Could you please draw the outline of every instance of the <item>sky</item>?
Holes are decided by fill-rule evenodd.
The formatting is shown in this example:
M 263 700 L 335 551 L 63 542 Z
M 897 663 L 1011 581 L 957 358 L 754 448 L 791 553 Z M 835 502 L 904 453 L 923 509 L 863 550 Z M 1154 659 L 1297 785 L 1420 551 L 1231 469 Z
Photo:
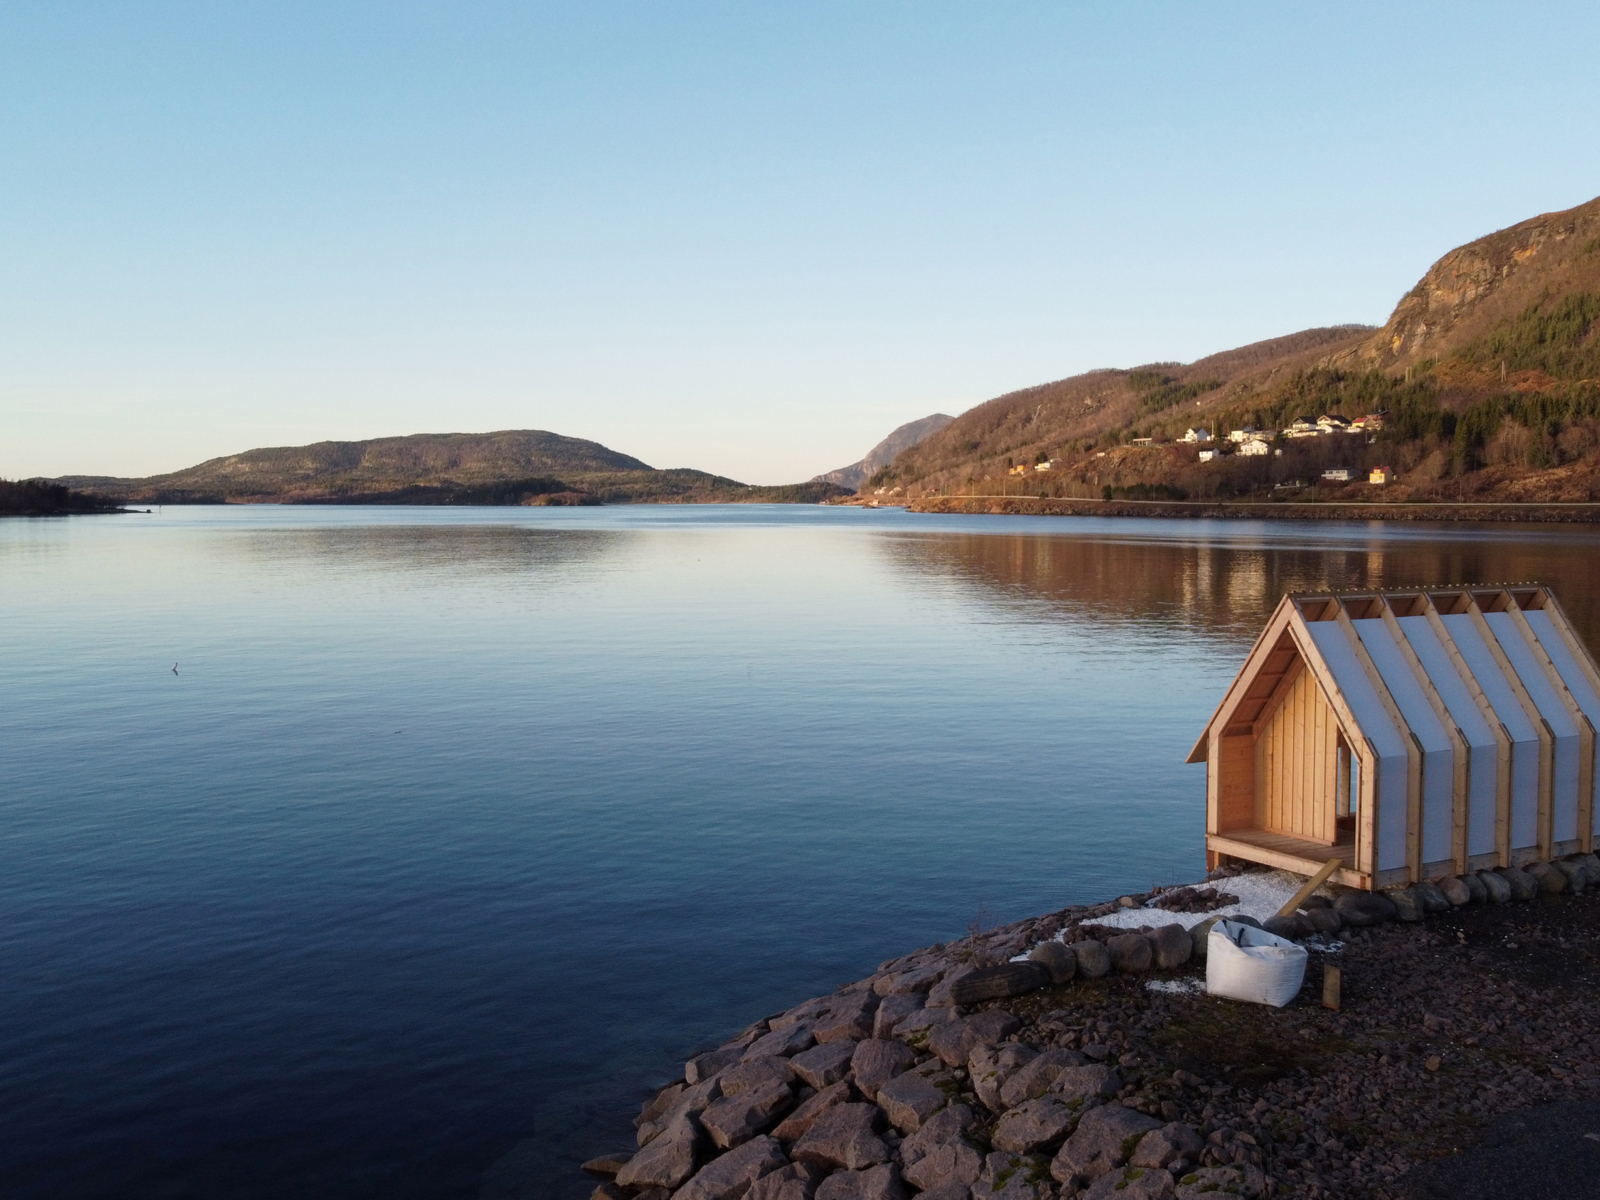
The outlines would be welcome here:
M 1600 195 L 1600 6 L 1531 4 L 607 3 L 25 3 L 0 6 L 0 476 L 159 473 L 251 447 L 428 432 L 539 428 L 597 440 L 660 467 L 693 466 L 754 483 L 790 483 L 855 460 L 897 424 L 1096 367 L 1192 358 L 1314 325 L 1384 321 L 1402 294 L 1446 250 L 1500 227 Z

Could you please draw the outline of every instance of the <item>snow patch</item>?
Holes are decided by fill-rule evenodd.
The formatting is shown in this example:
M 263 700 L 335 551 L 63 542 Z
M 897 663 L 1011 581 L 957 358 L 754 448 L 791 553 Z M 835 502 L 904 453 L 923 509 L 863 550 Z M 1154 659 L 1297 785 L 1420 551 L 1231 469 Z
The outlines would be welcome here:
M 1221 907 L 1206 913 L 1171 912 L 1160 908 L 1142 907 L 1118 910 L 1105 916 L 1087 919 L 1086 924 L 1131 929 L 1143 926 L 1157 927 L 1167 924 L 1179 924 L 1186 928 L 1191 928 L 1212 916 L 1243 914 L 1262 921 L 1276 914 L 1307 882 L 1306 877 L 1282 870 L 1253 872 L 1211 882 L 1201 881 L 1188 886 L 1214 888 L 1218 891 L 1238 896 L 1239 903 Z M 1331 889 L 1325 886 L 1318 893 L 1332 897 Z
M 1151 979 L 1146 982 L 1146 988 L 1151 991 L 1174 994 L 1200 994 L 1206 991 L 1205 979 L 1197 976 L 1178 979 Z

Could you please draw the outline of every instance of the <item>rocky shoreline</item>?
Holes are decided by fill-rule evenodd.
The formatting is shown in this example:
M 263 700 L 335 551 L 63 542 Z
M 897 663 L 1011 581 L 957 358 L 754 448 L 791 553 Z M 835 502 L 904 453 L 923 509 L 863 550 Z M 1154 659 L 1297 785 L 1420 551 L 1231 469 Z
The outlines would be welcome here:
M 1268 519 L 1366 521 L 1375 520 L 1492 523 L 1600 523 L 1600 503 L 1385 502 L 1201 501 L 1050 498 L 1034 496 L 986 497 L 924 496 L 892 501 L 914 512 L 956 514 L 1144 517 L 1210 519 Z
M 1204 995 L 1204 933 L 1263 873 L 1223 869 L 1197 884 L 1066 909 L 888 960 L 872 975 L 749 1026 L 722 1046 L 688 1060 L 682 1078 L 655 1093 L 636 1120 L 638 1147 L 584 1165 L 600 1182 L 593 1200 L 903 1200 L 920 1192 L 930 1200 L 1157 1200 L 1217 1195 L 1384 1198 L 1454 1195 L 1448 1166 L 1492 1118 L 1552 1101 L 1593 1099 L 1600 1091 L 1600 857 L 1575 855 L 1564 861 L 1442 879 L 1376 895 L 1325 888 L 1291 916 L 1260 923 L 1307 946 L 1310 962 L 1299 998 L 1279 1010 Z M 1322 1006 L 1325 965 L 1338 965 L 1343 989 L 1338 1010 Z

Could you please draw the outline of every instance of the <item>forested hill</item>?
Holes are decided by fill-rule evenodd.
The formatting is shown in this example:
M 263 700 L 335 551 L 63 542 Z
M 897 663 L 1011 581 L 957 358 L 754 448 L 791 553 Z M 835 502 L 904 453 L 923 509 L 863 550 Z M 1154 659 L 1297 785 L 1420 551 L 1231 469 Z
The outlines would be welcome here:
M 513 430 L 479 434 L 429 434 L 251 450 L 210 460 L 176 472 L 144 478 L 69 476 L 56 481 L 113 498 L 165 503 L 224 502 L 459 504 L 572 504 L 614 502 L 721 501 L 815 502 L 845 493 L 826 483 L 759 488 L 690 468 L 661 470 L 595 442 L 537 430 Z
M 1156 494 L 1196 498 L 1295 493 L 1344 499 L 1600 500 L 1600 203 L 1600 198 L 1572 209 L 1533 218 L 1449 252 L 1403 297 L 1382 329 L 1349 325 L 1309 330 L 1197 360 L 1100 371 L 1002 396 L 969 410 L 944 429 L 901 455 L 869 487 L 900 488 L 905 494 L 1010 491 L 1070 496 Z M 1346 421 L 1383 412 L 1382 430 L 1292 439 L 1279 434 L 1296 420 L 1329 416 Z M 1220 436 L 1248 426 L 1261 431 L 1272 452 L 1239 456 L 1234 441 L 1179 443 L 1189 428 Z M 1392 467 L 1393 480 L 1379 496 L 1365 479 L 1374 466 Z M 1350 471 L 1351 483 L 1323 481 L 1323 471 Z

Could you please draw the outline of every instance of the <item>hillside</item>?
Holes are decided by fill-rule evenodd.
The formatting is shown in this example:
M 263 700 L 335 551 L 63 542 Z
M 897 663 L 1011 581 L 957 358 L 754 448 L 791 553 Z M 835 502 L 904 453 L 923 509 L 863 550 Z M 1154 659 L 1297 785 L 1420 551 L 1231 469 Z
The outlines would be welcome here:
M 534 429 L 476 434 L 425 434 L 346 442 L 323 442 L 301 447 L 262 448 L 210 460 L 176 472 L 144 478 L 70 476 L 53 481 L 115 499 L 162 503 L 371 503 L 375 504 L 526 505 L 667 502 L 814 502 L 846 493 L 844 489 L 816 483 L 761 488 L 690 469 L 660 470 L 594 442 Z
M 899 426 L 855 463 L 814 477 L 813 482 L 828 482 L 853 491 L 857 489 L 881 469 L 889 466 L 896 456 L 913 447 L 951 423 L 955 419 L 942 413 L 937 413 Z
M 1572 209 L 1533 218 L 1449 252 L 1403 297 L 1382 329 L 1348 325 L 1303 331 L 1195 361 L 1096 371 L 996 398 L 970 410 L 911 450 L 898 455 L 877 487 L 907 495 L 1022 494 L 1093 498 L 1106 495 L 1211 498 L 1258 496 L 1342 499 L 1520 501 L 1600 501 L 1600 204 L 1600 198 Z M 1297 418 L 1355 417 L 1386 413 L 1381 431 L 1287 439 L 1279 433 Z M 1178 443 L 1191 426 L 1221 435 L 1248 426 L 1260 430 L 1271 451 L 1245 456 L 1232 441 Z M 1392 467 L 1394 482 L 1379 486 L 1364 482 L 1375 466 Z M 1349 470 L 1351 483 L 1322 482 L 1327 470 Z

